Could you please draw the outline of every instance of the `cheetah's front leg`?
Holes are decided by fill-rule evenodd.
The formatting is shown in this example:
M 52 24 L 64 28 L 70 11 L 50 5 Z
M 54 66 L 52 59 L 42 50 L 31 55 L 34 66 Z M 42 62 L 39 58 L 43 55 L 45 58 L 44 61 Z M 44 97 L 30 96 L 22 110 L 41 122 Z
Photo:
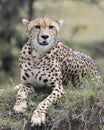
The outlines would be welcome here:
M 64 94 L 62 84 L 61 86 L 58 84 L 56 84 L 54 89 L 50 95 L 45 99 L 41 102 L 40 103 L 37 107 L 35 111 L 33 113 L 33 117 L 32 115 L 31 122 L 32 126 L 36 125 L 40 125 L 45 122 L 45 114 L 48 107 L 49 106 L 58 99 L 61 98 L 62 95 Z
M 30 94 L 33 90 L 34 89 L 30 86 L 24 84 L 20 84 L 19 86 L 19 90 L 17 94 L 15 106 L 14 104 L 14 111 L 17 112 L 22 112 L 26 110 L 27 106 L 27 104 L 26 100 L 29 92 Z

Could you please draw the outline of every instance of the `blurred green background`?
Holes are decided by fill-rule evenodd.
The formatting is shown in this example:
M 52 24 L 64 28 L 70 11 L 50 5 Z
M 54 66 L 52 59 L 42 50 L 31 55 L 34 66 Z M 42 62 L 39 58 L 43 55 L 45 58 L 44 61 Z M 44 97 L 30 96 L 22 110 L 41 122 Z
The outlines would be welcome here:
M 73 48 L 89 55 L 95 60 L 99 67 L 101 71 L 103 76 L 104 76 L 104 0 L 0 0 L 0 86 L 1 84 L 14 83 L 19 83 L 20 81 L 20 71 L 18 61 L 19 53 L 21 49 L 25 42 L 27 34 L 26 30 L 22 24 L 22 19 L 25 18 L 30 20 L 41 16 L 51 17 L 55 19 L 62 19 L 64 20 L 64 24 L 61 30 L 60 35 L 60 39 L 66 42 L 69 46 Z

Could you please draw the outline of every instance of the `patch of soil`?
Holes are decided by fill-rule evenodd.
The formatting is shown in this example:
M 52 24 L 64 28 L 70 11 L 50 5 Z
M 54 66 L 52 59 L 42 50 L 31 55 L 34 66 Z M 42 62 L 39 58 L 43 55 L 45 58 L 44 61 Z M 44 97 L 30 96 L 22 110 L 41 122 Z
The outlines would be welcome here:
M 45 122 L 47 123 L 41 126 L 35 126 L 31 128 L 30 123 L 27 123 L 25 127 L 25 130 L 103 130 L 104 128 L 104 102 L 99 102 L 94 104 L 90 107 L 90 108 L 86 115 L 84 116 L 78 116 L 75 118 L 72 117 L 72 112 L 69 110 L 60 110 L 59 114 L 57 116 L 54 120 L 55 121 L 53 121 L 49 123 Z M 76 109 L 79 109 L 79 107 L 75 109 L 78 111 L 81 111 Z

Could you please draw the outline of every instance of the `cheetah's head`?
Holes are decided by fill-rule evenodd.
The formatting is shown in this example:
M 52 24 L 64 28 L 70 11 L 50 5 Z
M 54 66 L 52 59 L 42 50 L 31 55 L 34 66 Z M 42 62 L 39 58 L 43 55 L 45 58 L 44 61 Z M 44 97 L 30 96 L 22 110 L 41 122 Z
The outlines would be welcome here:
M 37 49 L 44 49 L 46 50 L 52 47 L 55 43 L 57 41 L 60 28 L 62 26 L 63 22 L 63 20 L 59 20 L 59 21 L 51 19 L 52 18 L 37 18 L 29 22 L 28 20 L 24 19 L 23 18 L 23 23 L 27 28 L 29 37 L 32 41 L 33 44 L 37 47 L 39 48 Z

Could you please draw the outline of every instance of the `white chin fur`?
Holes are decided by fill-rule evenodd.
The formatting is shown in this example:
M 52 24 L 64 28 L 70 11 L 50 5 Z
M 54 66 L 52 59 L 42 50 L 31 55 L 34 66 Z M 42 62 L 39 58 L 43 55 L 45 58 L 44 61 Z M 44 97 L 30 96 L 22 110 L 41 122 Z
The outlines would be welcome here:
M 41 45 L 37 42 L 38 41 L 34 39 L 33 41 L 32 39 L 32 43 L 37 50 L 39 50 L 40 53 L 41 51 L 41 53 L 46 51 L 50 49 L 53 45 L 50 41 L 48 45 Z

